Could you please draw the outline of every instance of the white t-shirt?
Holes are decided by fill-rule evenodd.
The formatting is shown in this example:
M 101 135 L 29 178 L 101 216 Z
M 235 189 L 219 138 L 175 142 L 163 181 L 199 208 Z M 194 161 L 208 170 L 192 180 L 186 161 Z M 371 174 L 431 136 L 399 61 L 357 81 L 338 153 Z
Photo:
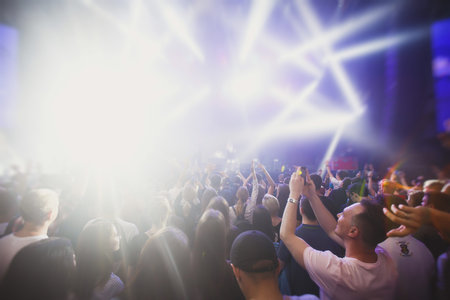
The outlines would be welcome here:
M 24 247 L 32 243 L 49 237 L 46 235 L 44 235 L 25 237 L 18 237 L 13 234 L 10 234 L 0 239 L 0 280 L 3 278 L 12 260 L 18 251 Z
M 4 234 L 9 223 L 7 222 L 3 223 L 0 223 L 0 235 L 3 235 Z
M 311 278 L 320 288 L 320 299 L 343 299 L 347 300 L 352 299 L 394 299 L 397 280 L 397 273 L 394 262 L 382 248 L 378 247 L 375 250 L 379 259 L 374 263 L 365 263 L 353 258 L 346 257 L 340 258 L 329 251 L 319 251 L 309 247 L 304 250 L 304 257 L 305 267 Z
M 330 181 L 333 185 L 333 188 L 334 190 L 340 188 L 342 185 L 342 180 L 339 180 L 335 178 L 331 177 L 330 176 Z
M 431 253 L 424 244 L 410 235 L 403 237 L 389 237 L 382 243 L 378 245 L 386 250 L 396 265 L 399 275 L 397 287 L 397 294 L 396 299 L 424 299 L 422 300 L 431 299 L 432 288 L 432 279 L 435 273 L 435 262 Z

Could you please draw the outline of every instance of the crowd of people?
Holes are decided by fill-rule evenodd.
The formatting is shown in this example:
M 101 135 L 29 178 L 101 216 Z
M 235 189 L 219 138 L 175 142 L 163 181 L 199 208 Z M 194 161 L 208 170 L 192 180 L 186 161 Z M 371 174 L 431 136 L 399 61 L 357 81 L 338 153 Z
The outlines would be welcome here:
M 294 166 L 286 170 L 269 172 L 262 163 L 253 161 L 249 170 L 228 172 L 216 170 L 212 167 L 182 167 L 170 182 L 157 188 L 131 187 L 125 183 L 95 180 L 89 177 L 65 175 L 64 180 L 46 177 L 42 174 L 21 172 L 17 169 L 0 181 L 0 299 L 137 299 L 350 299 L 450 299 L 450 182 L 448 178 L 428 179 L 421 177 L 408 181 L 404 172 L 392 169 L 381 175 L 368 163 L 359 171 L 331 170 L 330 166 L 316 172 Z

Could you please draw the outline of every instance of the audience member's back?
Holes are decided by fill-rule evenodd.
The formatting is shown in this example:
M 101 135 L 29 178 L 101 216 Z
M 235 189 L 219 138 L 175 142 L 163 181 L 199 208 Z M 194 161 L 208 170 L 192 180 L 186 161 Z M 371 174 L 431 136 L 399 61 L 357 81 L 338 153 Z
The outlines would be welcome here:
M 117 275 L 113 273 L 114 267 L 113 253 L 120 249 L 120 238 L 114 225 L 110 221 L 100 219 L 86 226 L 80 234 L 76 252 L 76 267 L 77 271 L 75 283 L 75 293 L 78 299 L 109 299 L 118 295 L 122 292 L 124 285 L 121 279 Z
M 295 231 L 296 236 L 300 237 L 312 247 L 323 252 L 328 250 L 340 257 L 343 257 L 345 253 L 344 249 L 331 239 L 319 225 L 308 199 L 302 198 L 300 202 L 300 212 L 302 216 L 302 224 Z M 308 274 L 308 272 L 297 263 L 283 242 L 282 241 L 277 255 L 284 266 L 289 286 L 289 294 L 292 295 L 313 294 L 319 296 L 319 288 L 312 280 Z
M 173 228 L 165 228 L 151 237 L 147 242 L 142 251 L 138 264 L 137 271 L 132 277 L 127 295 L 130 299 L 140 300 L 145 299 L 167 300 L 190 299 L 194 299 L 194 287 L 190 257 L 190 253 L 187 236 L 180 230 Z
M 54 191 L 46 189 L 37 189 L 29 192 L 22 200 L 20 204 L 20 209 L 22 217 L 24 221 L 24 225 L 22 229 L 14 233 L 7 235 L 0 239 L 0 280 L 1 280 L 14 256 L 20 249 L 34 242 L 48 237 L 47 233 L 49 225 L 56 219 L 58 212 L 58 196 Z
M 74 253 L 70 242 L 66 239 L 54 238 L 40 240 L 21 249 L 14 258 L 6 275 L 3 282 L 0 294 L 0 298 L 4 299 L 19 300 L 37 299 L 56 300 L 67 299 L 72 287 L 72 281 L 75 274 Z
M 220 211 L 209 209 L 204 213 L 199 222 L 197 228 L 193 252 L 193 269 L 195 273 L 195 284 L 198 290 L 198 295 L 200 299 L 244 299 L 244 298 L 234 277 L 231 267 L 226 261 L 226 227 L 224 217 Z

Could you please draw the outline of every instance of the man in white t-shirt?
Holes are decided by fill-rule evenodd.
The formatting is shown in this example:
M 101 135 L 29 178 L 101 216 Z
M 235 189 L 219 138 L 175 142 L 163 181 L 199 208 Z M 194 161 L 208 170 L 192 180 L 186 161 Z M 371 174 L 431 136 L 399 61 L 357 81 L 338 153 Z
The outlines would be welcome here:
M 382 243 L 379 246 L 386 250 L 396 265 L 399 275 L 396 295 L 396 299 L 421 300 L 432 299 L 434 281 L 433 280 L 435 273 L 435 261 L 429 249 L 421 242 L 410 235 L 403 237 L 389 237 Z
M 311 278 L 320 288 L 321 299 L 394 299 L 397 280 L 397 273 L 394 263 L 387 253 L 376 245 L 386 238 L 384 226 L 384 216 L 381 207 L 369 201 L 365 200 L 347 207 L 340 215 L 337 222 L 331 214 L 324 206 L 316 194 L 314 184 L 308 176 L 306 185 L 303 177 L 296 171 L 291 177 L 290 186 L 290 196 L 284 212 L 281 228 L 281 238 L 297 262 L 307 270 Z M 330 237 L 346 249 L 346 256 L 342 258 L 337 257 L 329 251 L 319 251 L 312 248 L 303 240 L 295 235 L 296 217 L 298 206 L 298 199 L 302 194 L 309 199 L 320 225 Z
M 48 189 L 35 189 L 30 192 L 24 197 L 20 203 L 20 207 L 21 215 L 24 221 L 24 225 L 22 229 L 14 233 L 8 235 L 0 239 L 0 280 L 3 278 L 12 260 L 17 252 L 24 247 L 39 240 L 47 238 L 47 233 L 49 225 L 56 219 L 58 212 L 58 207 L 59 203 L 57 193 Z
M 378 245 L 386 250 L 395 263 L 399 275 L 396 292 L 396 299 L 421 300 L 431 299 L 433 294 L 435 269 L 435 261 L 433 256 L 429 249 L 420 241 L 415 238 L 411 235 L 407 235 L 403 237 L 390 237 Z M 378 203 L 388 209 L 393 205 L 397 206 L 401 204 L 407 206 L 406 201 L 399 197 L 394 195 L 385 195 L 381 194 L 374 198 Z M 387 230 L 397 228 L 399 225 L 387 219 Z

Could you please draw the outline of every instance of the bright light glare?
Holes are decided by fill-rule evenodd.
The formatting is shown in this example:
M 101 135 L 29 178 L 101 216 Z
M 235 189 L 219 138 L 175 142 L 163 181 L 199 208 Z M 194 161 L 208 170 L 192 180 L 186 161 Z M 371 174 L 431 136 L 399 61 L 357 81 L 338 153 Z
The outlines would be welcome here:
M 406 33 L 384 38 L 379 39 L 371 41 L 344 49 L 332 55 L 330 59 L 335 60 L 343 61 L 369 55 L 370 54 L 381 51 L 393 46 L 412 41 L 414 39 L 423 36 L 425 30 L 417 30 L 415 31 Z
M 230 77 L 229 81 L 224 84 L 224 93 L 228 95 L 234 101 L 239 101 L 239 102 L 255 100 L 259 97 L 263 97 L 265 92 L 265 88 L 269 83 L 269 74 L 271 73 L 261 69 L 254 69 L 240 70 Z
M 325 155 L 320 164 L 320 165 L 318 169 L 326 170 L 325 169 L 326 162 L 330 160 L 333 155 L 340 140 L 346 124 L 342 124 L 337 130 L 327 150 Z M 322 175 L 325 176 L 325 173 Z
M 313 93 L 317 86 L 319 81 L 314 81 L 307 86 L 302 90 L 300 94 L 295 97 L 291 98 L 290 102 L 287 106 L 282 112 L 275 116 L 275 118 L 258 131 L 256 137 L 252 138 L 252 141 L 248 148 L 242 153 L 241 157 L 245 157 L 250 154 L 257 149 L 266 141 L 270 138 L 274 137 L 278 133 L 282 133 L 287 132 L 286 127 L 290 124 L 287 122 L 285 122 L 287 117 L 292 114 L 295 109 L 302 109 L 305 103 L 309 96 Z M 272 93 L 282 92 L 285 96 L 285 93 L 281 91 L 273 90 Z M 307 103 L 306 106 L 310 106 Z M 294 127 L 298 125 L 297 123 Z
M 41 127 L 36 129 L 37 140 L 42 141 L 40 152 L 48 157 L 73 158 L 87 165 L 117 163 L 125 164 L 139 155 L 155 156 L 153 150 L 162 144 L 179 152 L 179 148 L 171 141 L 194 138 L 207 125 L 201 124 L 202 118 L 213 120 L 223 112 L 209 111 L 210 107 L 223 105 L 235 119 L 240 132 L 214 132 L 214 137 L 223 142 L 229 138 L 234 145 L 241 133 L 249 148 L 243 151 L 243 156 L 259 149 L 264 142 L 279 135 L 302 136 L 335 131 L 337 124 L 348 124 L 365 112 L 355 88 L 340 61 L 367 54 L 400 41 L 383 40 L 348 48 L 334 55 L 332 47 L 333 43 L 385 17 L 392 6 L 385 6 L 337 26 L 328 31 L 324 31 L 308 1 L 295 1 L 302 18 L 291 16 L 285 24 L 304 34 L 306 26 L 310 31 L 310 39 L 303 39 L 302 44 L 292 51 L 292 44 L 299 40 L 288 36 L 279 36 L 265 26 L 274 8 L 281 1 L 269 0 L 252 0 L 249 13 L 240 7 L 241 14 L 217 12 L 217 28 L 199 28 L 210 22 L 205 17 L 214 6 L 205 1 L 177 7 L 177 1 L 130 1 L 129 8 L 119 13 L 104 2 L 84 0 L 86 7 L 90 8 L 94 16 L 85 23 L 82 16 L 74 16 L 72 26 L 78 31 L 77 42 L 68 37 L 66 46 L 57 38 L 70 36 L 69 31 L 51 27 L 41 29 L 42 37 L 37 38 L 49 48 L 51 53 L 41 65 L 33 66 L 30 77 L 36 77 L 35 85 L 39 87 L 34 98 L 40 109 L 38 120 Z M 352 110 L 338 112 L 336 101 L 330 99 L 327 111 L 317 105 L 329 101 L 316 101 L 321 93 L 318 88 L 328 88 L 321 84 L 321 78 L 329 67 Z M 274 100 L 275 106 L 267 108 L 268 120 L 250 120 L 254 116 L 246 110 L 262 110 L 259 100 Z M 341 135 L 339 129 L 329 148 L 334 151 Z M 211 33 L 231 35 L 209 40 Z M 203 105 L 205 101 L 216 101 L 215 98 L 225 101 Z M 209 138 L 207 144 L 214 144 Z
M 250 51 L 253 44 L 264 25 L 267 18 L 271 12 L 273 7 L 276 2 L 275 0 L 254 0 L 252 2 L 250 15 L 248 19 L 248 23 L 243 39 L 243 44 L 241 52 L 239 57 L 241 62 L 245 61 Z
M 176 12 L 174 8 L 170 7 L 169 5 L 163 4 L 163 1 L 156 1 L 156 3 L 161 12 L 169 27 L 175 35 L 179 37 L 182 42 L 188 46 L 188 47 L 198 59 L 202 62 L 204 61 L 204 56 L 200 48 L 197 44 L 192 37 L 192 35 L 189 31 L 186 23 L 182 21 L 182 16 Z
M 354 88 L 343 67 L 335 60 L 330 61 L 330 66 L 333 74 L 339 85 L 346 97 L 346 99 L 352 107 L 355 112 L 360 113 L 362 109 L 359 98 Z M 321 26 L 307 0 L 302 2 L 296 1 L 297 5 L 308 26 L 313 33 L 319 36 L 322 36 Z M 327 56 L 331 55 L 332 51 L 328 40 L 324 39 L 322 45 L 327 55 Z
M 314 35 L 313 39 L 302 42 L 302 44 L 294 49 L 284 53 L 279 58 L 280 62 L 295 61 L 306 53 L 320 47 L 325 43 L 331 44 L 338 41 L 342 38 L 364 29 L 369 25 L 389 16 L 389 13 L 392 12 L 393 4 L 389 4 L 374 10 L 371 10 L 367 13 L 346 22 L 345 23 L 319 35 Z M 297 21 L 294 19 L 290 18 L 291 22 Z M 301 2 L 299 5 L 303 5 Z

